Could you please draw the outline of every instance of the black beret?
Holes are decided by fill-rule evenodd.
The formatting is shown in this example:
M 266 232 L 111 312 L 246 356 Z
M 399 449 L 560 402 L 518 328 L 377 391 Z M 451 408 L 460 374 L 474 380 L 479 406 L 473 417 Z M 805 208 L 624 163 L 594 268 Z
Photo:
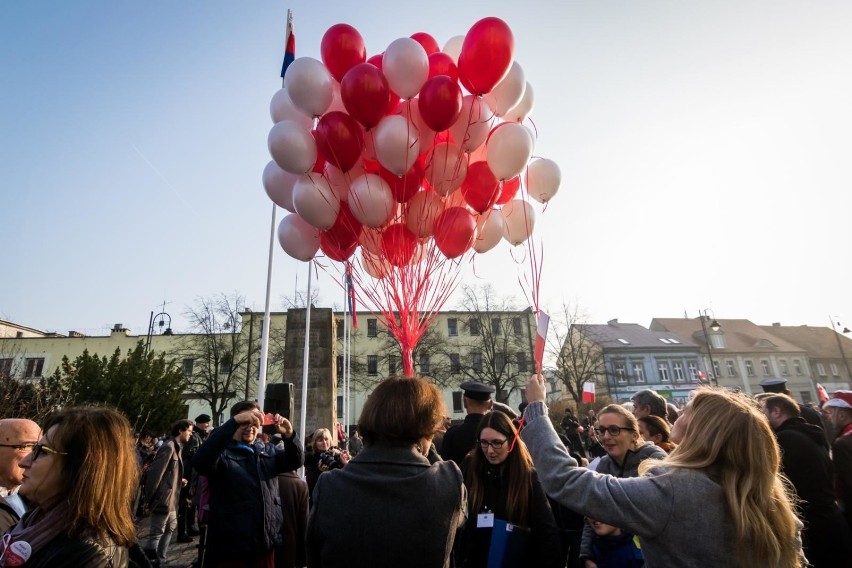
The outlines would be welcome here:
M 460 385 L 466 397 L 475 400 L 479 400 L 483 401 L 490 400 L 491 396 L 496 390 L 494 386 L 488 385 L 475 381 L 467 381 Z

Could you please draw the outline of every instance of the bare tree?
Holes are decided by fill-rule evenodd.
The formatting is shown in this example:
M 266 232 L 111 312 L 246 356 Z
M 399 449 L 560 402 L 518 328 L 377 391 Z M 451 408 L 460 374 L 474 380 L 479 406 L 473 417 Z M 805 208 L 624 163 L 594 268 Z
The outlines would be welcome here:
M 578 307 L 563 303 L 559 313 L 552 317 L 546 345 L 547 358 L 553 366 L 550 370 L 565 386 L 570 395 L 578 405 L 582 402 L 583 383 L 593 382 L 597 385 L 605 385 L 606 370 L 602 351 L 595 339 L 583 326 L 585 317 Z

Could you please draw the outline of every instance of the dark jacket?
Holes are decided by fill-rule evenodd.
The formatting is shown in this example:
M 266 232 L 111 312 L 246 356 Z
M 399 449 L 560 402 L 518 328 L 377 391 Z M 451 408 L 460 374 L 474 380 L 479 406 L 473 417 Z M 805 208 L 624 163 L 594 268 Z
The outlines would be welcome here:
M 468 414 L 465 418 L 463 424 L 448 429 L 443 438 L 440 450 L 440 454 L 443 460 L 453 460 L 458 466 L 462 463 L 466 454 L 476 446 L 476 431 L 478 426 L 484 415 L 482 414 Z
M 620 535 L 602 536 L 595 535 L 592 541 L 593 560 L 599 568 L 639 568 L 645 565 L 640 549 L 635 545 L 634 536 L 625 532 Z
M 24 566 L 28 568 L 124 568 L 137 565 L 129 563 L 129 556 L 127 548 L 118 546 L 103 547 L 89 540 L 84 540 L 70 537 L 66 534 L 60 534 L 41 548 L 33 553 Z
M 466 517 L 466 496 L 460 470 L 453 462 L 431 463 L 412 448 L 368 445 L 342 469 L 332 470 L 320 476 L 314 491 L 307 533 L 308 567 L 313 568 L 345 567 L 350 568 L 378 568 L 402 566 L 409 568 L 435 568 L 449 566 L 451 551 L 456 532 Z
M 20 517 L 15 509 L 11 505 L 7 503 L 4 497 L 0 497 L 0 535 L 4 534 L 18 523 Z
M 164 513 L 177 510 L 178 506 L 184 467 L 181 452 L 181 444 L 173 437 L 166 440 L 158 450 L 153 462 L 147 470 L 145 486 L 146 501 L 153 512 Z
M 257 439 L 251 447 L 232 440 L 238 425 L 232 418 L 211 433 L 196 453 L 193 462 L 195 469 L 208 478 L 210 497 L 207 556 L 219 558 L 250 558 L 271 549 L 279 542 L 282 518 L 277 475 L 300 467 L 303 462 L 302 446 L 296 436 L 283 440 L 283 449 L 264 443 Z
M 479 513 L 484 513 L 486 508 L 498 519 L 507 520 L 506 507 L 508 496 L 508 480 L 503 475 L 503 467 L 487 465 L 483 474 L 483 486 L 485 490 L 482 511 L 469 511 L 468 519 L 456 545 L 456 554 L 457 566 L 467 568 L 485 568 L 488 564 L 488 560 L 492 529 L 477 526 Z M 530 512 L 524 527 L 530 529 L 530 536 L 523 556 L 526 562 L 523 566 L 543 568 L 560 566 L 560 558 L 564 566 L 562 550 L 561 536 L 547 498 L 534 470 L 529 491 Z
M 276 568 L 292 568 L 306 565 L 305 539 L 309 508 L 309 503 L 307 483 L 294 472 L 288 472 L 278 476 L 278 484 L 283 514 L 282 535 L 282 545 L 276 549 L 275 558 Z

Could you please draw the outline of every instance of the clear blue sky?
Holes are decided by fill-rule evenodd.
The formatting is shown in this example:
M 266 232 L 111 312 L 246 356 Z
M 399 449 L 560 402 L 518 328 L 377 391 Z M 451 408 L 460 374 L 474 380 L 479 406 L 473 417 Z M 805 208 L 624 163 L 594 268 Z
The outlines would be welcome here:
M 537 236 L 544 244 L 543 301 L 555 307 L 564 299 L 580 303 L 594 323 L 613 318 L 647 325 L 654 316 L 677 316 L 710 306 L 718 318 L 748 318 L 758 323 L 827 325 L 830 314 L 851 325 L 849 244 L 852 212 L 852 4 L 845 1 L 803 1 L 483 2 L 258 2 L 153 0 L 148 2 L 3 2 L 0 6 L 0 211 L 2 215 L 0 318 L 45 330 L 102 333 L 118 321 L 144 334 L 150 312 L 164 302 L 177 330 L 186 329 L 182 312 L 196 297 L 239 290 L 253 309 L 263 310 L 271 206 L 259 181 L 268 157 L 269 99 L 279 87 L 286 9 L 294 10 L 298 56 L 319 57 L 319 42 L 327 27 L 343 21 L 358 28 L 371 55 L 382 51 L 394 39 L 426 30 L 442 44 L 486 15 L 502 17 L 514 31 L 517 56 L 537 94 L 532 118 L 540 132 L 535 154 L 557 160 L 563 171 L 563 188 L 538 221 Z M 505 243 L 477 260 L 466 281 L 492 281 L 501 293 L 522 297 L 516 274 L 522 274 Z M 273 308 L 306 281 L 306 268 L 276 249 Z M 340 291 L 324 276 L 318 284 L 325 304 L 340 304 Z

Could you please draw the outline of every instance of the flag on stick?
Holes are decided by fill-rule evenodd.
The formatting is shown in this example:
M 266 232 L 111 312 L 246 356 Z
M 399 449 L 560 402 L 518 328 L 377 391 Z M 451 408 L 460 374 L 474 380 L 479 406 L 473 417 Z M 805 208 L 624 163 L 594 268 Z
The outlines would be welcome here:
M 819 399 L 821 403 L 827 402 L 829 399 L 829 397 L 825 388 L 819 383 L 816 384 Z
M 286 71 L 289 66 L 295 59 L 295 36 L 293 30 L 293 18 L 292 11 L 288 10 L 287 22 L 285 36 L 285 52 L 281 72 L 282 81 L 285 76 Z
M 541 373 L 544 352 L 547 333 L 549 325 L 549 315 L 542 311 L 538 311 L 537 326 L 535 343 L 534 348 L 534 358 L 537 373 Z
M 582 401 L 585 403 L 594 403 L 596 398 L 595 386 L 595 382 L 585 382 L 583 386 Z

